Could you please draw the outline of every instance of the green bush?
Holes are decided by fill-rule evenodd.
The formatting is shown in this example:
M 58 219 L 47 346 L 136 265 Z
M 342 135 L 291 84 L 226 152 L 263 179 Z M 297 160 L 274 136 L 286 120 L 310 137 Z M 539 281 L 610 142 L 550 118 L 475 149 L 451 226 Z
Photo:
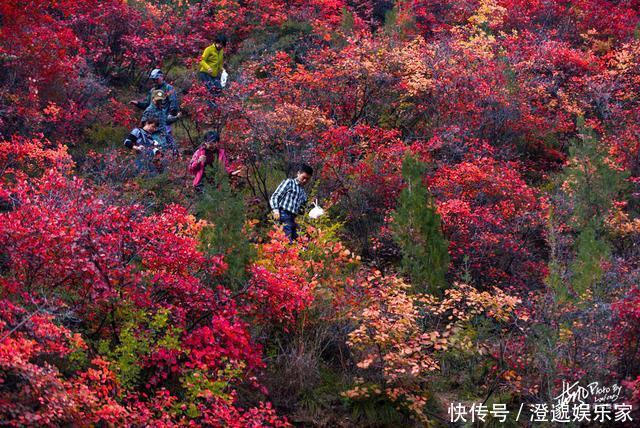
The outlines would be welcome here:
M 214 226 L 208 226 L 203 229 L 200 237 L 202 250 L 208 254 L 223 254 L 228 267 L 223 280 L 227 286 L 234 290 L 241 289 L 248 279 L 248 275 L 246 269 L 254 256 L 255 251 L 248 239 L 244 229 L 246 220 L 243 196 L 232 191 L 227 174 L 217 161 L 211 167 L 207 167 L 204 192 L 196 208 L 197 217 L 208 220 Z
M 107 125 L 96 123 L 85 130 L 85 137 L 89 145 L 88 149 L 98 151 L 102 151 L 107 148 L 120 147 L 129 132 L 129 130 L 123 127 L 117 126 Z
M 405 159 L 403 163 L 402 172 L 407 186 L 401 191 L 393 217 L 392 229 L 396 240 L 402 251 L 402 270 L 409 275 L 416 291 L 428 291 L 438 295 L 446 286 L 445 276 L 447 272 L 449 264 L 448 243 L 444 238 L 441 228 L 441 220 L 433 201 L 422 181 L 426 166 L 409 155 Z

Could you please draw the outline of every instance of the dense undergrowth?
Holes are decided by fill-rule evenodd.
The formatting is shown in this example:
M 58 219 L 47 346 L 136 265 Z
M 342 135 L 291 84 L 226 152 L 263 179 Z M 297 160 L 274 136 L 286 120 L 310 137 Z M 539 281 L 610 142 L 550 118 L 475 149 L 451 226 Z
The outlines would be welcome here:
M 638 406 L 640 395 L 640 295 L 638 288 L 640 137 L 637 85 L 640 81 L 639 3 L 635 1 L 521 1 L 517 0 L 307 1 L 24 1 L 10 0 L 0 3 L 0 377 L 0 426 L 402 426 L 447 425 L 450 403 L 503 403 L 516 411 L 520 403 L 551 402 L 565 381 L 624 385 L 621 400 Z M 121 144 L 141 115 L 127 103 L 147 90 L 147 73 L 159 66 L 179 92 L 184 116 L 173 128 L 181 152 L 155 177 L 135 175 L 133 156 Z M 302 237 L 291 245 L 269 217 L 268 196 L 304 160 L 317 170 L 308 191 L 328 212 L 319 220 L 301 219 Z M 192 191 L 186 165 L 207 130 L 220 130 L 223 145 L 243 175 L 230 177 L 210 169 L 203 196 Z M 219 31 L 230 36 L 225 60 L 231 79 L 214 109 L 195 73 L 198 56 Z

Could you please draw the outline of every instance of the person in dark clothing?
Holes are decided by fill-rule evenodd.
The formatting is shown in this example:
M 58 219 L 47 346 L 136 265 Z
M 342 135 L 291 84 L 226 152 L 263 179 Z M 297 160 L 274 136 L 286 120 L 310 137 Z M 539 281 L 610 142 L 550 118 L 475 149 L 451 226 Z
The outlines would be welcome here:
M 177 148 L 172 133 L 172 122 L 176 121 L 169 118 L 180 118 L 180 107 L 176 91 L 173 86 L 168 83 L 164 80 L 164 76 L 161 70 L 156 68 L 151 71 L 149 78 L 154 82 L 153 87 L 149 90 L 145 99 L 140 101 L 133 100 L 129 103 L 144 110 L 143 119 L 151 114 L 157 116 L 160 120 L 159 129 L 156 133 L 156 137 L 159 137 L 164 149 L 170 148 L 174 155 L 177 155 Z M 162 100 L 158 103 L 154 98 L 159 93 L 164 94 Z
M 166 98 L 163 102 L 162 108 L 166 111 L 167 115 L 177 115 L 180 109 L 179 101 L 174 87 L 165 81 L 163 73 L 160 69 L 153 69 L 150 74 L 149 79 L 153 80 L 153 87 L 149 90 L 145 99 L 143 100 L 131 100 L 129 103 L 143 110 L 147 109 L 152 102 L 152 98 L 154 91 L 159 90 L 166 94 Z
M 144 122 L 142 128 L 134 128 L 127 136 L 124 141 L 124 146 L 137 152 L 137 157 L 135 163 L 137 173 L 144 171 L 148 173 L 155 173 L 155 166 L 154 162 L 157 150 L 157 143 L 152 136 L 158 129 L 159 121 L 157 117 L 147 117 Z
M 166 94 L 160 90 L 154 90 L 152 97 L 152 102 L 147 108 L 143 114 L 143 121 L 148 117 L 157 117 L 159 121 L 159 125 L 157 131 L 153 134 L 153 138 L 158 142 L 162 151 L 165 152 L 171 151 L 176 156 L 178 153 L 177 147 L 173 138 L 170 125 L 178 120 L 181 116 L 181 112 L 178 112 L 176 116 L 167 113 L 163 106 L 163 104 L 166 98 Z
M 282 224 L 285 233 L 292 243 L 297 237 L 297 228 L 296 217 L 303 211 L 308 199 L 307 195 L 303 187 L 311 178 L 313 174 L 313 170 L 308 164 L 302 164 L 298 169 L 296 178 L 288 178 L 282 181 L 270 197 L 269 203 L 275 220 Z

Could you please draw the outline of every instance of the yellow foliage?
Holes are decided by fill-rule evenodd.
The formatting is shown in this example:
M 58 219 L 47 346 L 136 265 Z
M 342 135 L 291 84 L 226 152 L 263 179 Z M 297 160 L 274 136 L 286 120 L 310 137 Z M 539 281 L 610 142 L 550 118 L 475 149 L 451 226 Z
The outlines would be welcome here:
M 353 399 L 368 397 L 373 394 L 382 395 L 411 411 L 417 419 L 425 423 L 429 420 L 424 412 L 429 381 L 434 372 L 439 370 L 438 352 L 443 352 L 450 348 L 483 354 L 488 353 L 488 346 L 477 341 L 464 325 L 475 316 L 485 316 L 502 323 L 515 317 L 514 310 L 520 301 L 496 288 L 490 292 L 477 290 L 469 285 L 456 283 L 453 288 L 446 290 L 444 299 L 440 300 L 431 295 L 410 293 L 411 286 L 395 276 L 384 276 L 378 271 L 374 271 L 360 284 L 365 295 L 364 307 L 351 309 L 349 316 L 357 325 L 349 335 L 348 344 L 358 359 L 357 368 L 377 371 L 384 380 L 380 383 L 373 382 L 374 387 L 364 387 L 362 382 L 343 394 Z M 433 324 L 443 326 L 442 330 L 425 328 L 425 317 L 434 317 L 437 321 Z
M 497 26 L 503 23 L 507 10 L 507 9 L 499 5 L 496 0 L 481 0 L 478 8 L 475 14 L 471 16 L 468 20 L 469 23 L 474 26 L 483 26 L 481 25 Z

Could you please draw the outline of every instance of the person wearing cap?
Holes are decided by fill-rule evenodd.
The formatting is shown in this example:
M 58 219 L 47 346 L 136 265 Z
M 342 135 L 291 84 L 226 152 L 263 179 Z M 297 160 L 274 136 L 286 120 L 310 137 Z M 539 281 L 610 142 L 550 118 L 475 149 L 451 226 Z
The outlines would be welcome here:
M 153 87 L 149 90 L 145 99 L 140 101 L 131 99 L 130 104 L 144 110 L 151 104 L 152 93 L 157 90 L 161 90 L 168 96 L 164 102 L 163 105 L 168 114 L 176 115 L 180 109 L 178 98 L 174 87 L 165 81 L 163 73 L 160 69 L 156 68 L 151 71 L 149 77 L 153 82 Z
M 199 63 L 199 78 L 212 93 L 216 93 L 222 89 L 220 77 L 223 70 L 224 60 L 224 49 L 227 44 L 227 39 L 225 35 L 220 34 L 216 36 L 213 44 L 207 47 L 203 52 L 201 60 Z
M 165 92 L 161 90 L 154 90 L 151 96 L 152 102 L 145 110 L 143 114 L 142 121 L 144 122 L 146 118 L 153 117 L 158 118 L 158 128 L 156 132 L 152 134 L 153 138 L 158 142 L 161 150 L 164 151 L 171 149 L 174 154 L 177 154 L 177 148 L 175 142 L 171 133 L 171 129 L 169 125 L 178 120 L 181 116 L 181 112 L 177 112 L 175 115 L 168 113 L 164 107 L 164 103 L 167 96 Z

